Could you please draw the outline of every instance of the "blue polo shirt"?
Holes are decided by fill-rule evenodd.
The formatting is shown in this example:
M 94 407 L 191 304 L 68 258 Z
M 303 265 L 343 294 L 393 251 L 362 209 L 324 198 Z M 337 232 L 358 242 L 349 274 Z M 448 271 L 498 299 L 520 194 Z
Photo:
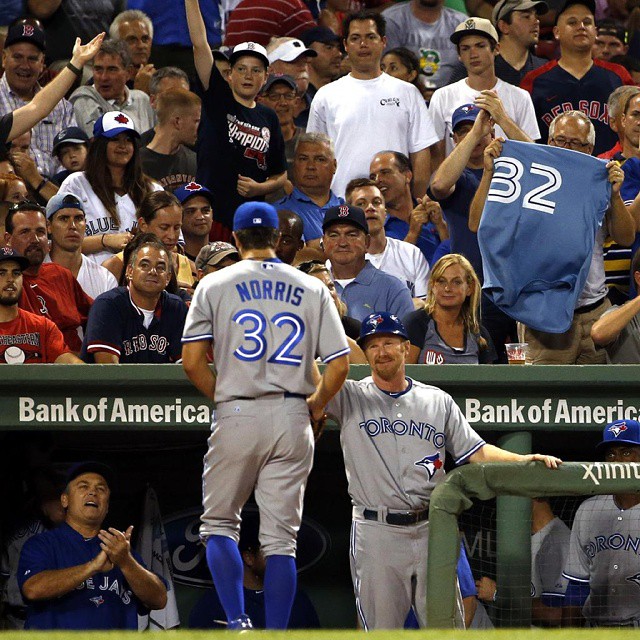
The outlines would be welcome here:
M 304 226 L 303 233 L 303 238 L 305 242 L 322 237 L 322 225 L 326 211 L 331 207 L 340 205 L 345 203 L 344 199 L 337 196 L 331 191 L 329 201 L 321 208 L 296 187 L 290 195 L 278 201 L 274 205 L 278 211 L 283 210 L 292 211 L 300 216 L 303 221 Z
M 414 307 L 410 292 L 405 283 L 395 277 L 375 268 L 370 262 L 366 261 L 365 266 L 351 283 L 343 288 L 338 281 L 335 281 L 336 290 L 341 299 L 347 304 L 349 316 L 361 321 L 374 312 L 388 312 L 396 315 L 401 318 L 413 311 Z
M 425 257 L 429 265 L 431 265 L 434 252 L 439 245 L 441 241 L 434 224 L 430 222 L 422 226 L 421 232 L 416 245 L 421 251 Z M 409 230 L 409 224 L 406 222 L 394 216 L 389 216 L 385 223 L 385 230 L 386 236 L 400 240 L 404 240 Z

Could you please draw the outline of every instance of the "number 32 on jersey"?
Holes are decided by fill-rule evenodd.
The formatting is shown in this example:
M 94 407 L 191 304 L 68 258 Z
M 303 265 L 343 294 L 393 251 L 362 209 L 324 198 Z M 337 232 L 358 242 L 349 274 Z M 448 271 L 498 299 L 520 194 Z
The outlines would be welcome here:
M 548 214 L 554 214 L 557 202 L 547 198 L 552 194 L 560 189 L 562 185 L 562 176 L 558 170 L 550 166 L 532 162 L 526 180 L 527 191 L 523 194 L 523 187 L 522 180 L 525 173 L 525 168 L 520 160 L 512 157 L 499 157 L 494 164 L 494 174 L 492 178 L 487 200 L 507 204 L 515 202 L 522 196 L 522 208 L 538 211 Z M 534 184 L 539 181 L 532 176 L 541 176 L 540 184 Z
M 246 309 L 236 313 L 231 320 L 244 327 L 244 344 L 237 348 L 233 353 L 236 358 L 245 361 L 256 361 L 268 355 L 268 362 L 281 365 L 300 366 L 303 356 L 293 353 L 305 334 L 305 326 L 303 320 L 298 316 L 289 312 L 278 313 L 268 320 L 261 311 L 250 309 Z M 279 345 L 268 345 L 265 335 L 269 321 L 277 328 L 288 328 L 289 332 Z

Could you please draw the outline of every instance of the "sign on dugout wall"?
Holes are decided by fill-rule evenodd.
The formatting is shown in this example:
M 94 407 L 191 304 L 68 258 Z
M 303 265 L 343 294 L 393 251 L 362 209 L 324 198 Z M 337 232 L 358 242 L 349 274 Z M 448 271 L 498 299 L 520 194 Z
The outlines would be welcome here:
M 121 430 L 207 430 L 210 424 L 212 404 L 197 392 L 187 379 L 179 365 L 130 365 L 108 366 L 31 365 L 23 367 L 6 367 L 4 379 L 0 381 L 0 430 L 69 429 L 99 428 Z M 450 392 L 473 427 L 479 430 L 600 430 L 605 423 L 624 418 L 637 419 L 640 415 L 640 366 L 424 366 L 408 366 L 409 375 L 425 383 L 438 386 Z M 427 433 L 429 428 L 427 416 L 425 422 L 416 424 L 397 420 L 387 427 L 398 433 Z M 351 367 L 350 378 L 359 379 L 369 374 L 366 366 Z

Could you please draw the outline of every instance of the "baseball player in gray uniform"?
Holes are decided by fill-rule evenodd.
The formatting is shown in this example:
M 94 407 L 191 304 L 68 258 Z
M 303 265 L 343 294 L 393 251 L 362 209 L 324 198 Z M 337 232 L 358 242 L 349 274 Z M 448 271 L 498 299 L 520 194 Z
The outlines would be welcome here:
M 266 628 L 286 628 L 296 588 L 296 538 L 301 519 L 305 485 L 312 463 L 314 441 L 308 413 L 319 419 L 326 404 L 340 388 L 348 373 L 348 345 L 338 314 L 327 288 L 319 281 L 277 260 L 274 248 L 278 238 L 278 217 L 275 208 L 265 203 L 251 202 L 241 205 L 235 213 L 233 235 L 243 261 L 201 279 L 191 304 L 183 335 L 183 367 L 196 388 L 217 403 L 203 471 L 203 514 L 200 534 L 206 543 L 208 564 L 231 630 L 252 628 L 243 606 L 243 564 L 238 548 L 241 509 L 254 490 L 260 514 L 260 543 L 266 559 L 265 590 Z M 206 357 L 212 342 L 216 374 L 209 368 Z M 328 365 L 321 377 L 314 362 L 317 355 Z
M 576 513 L 571 532 L 569 556 L 563 575 L 570 581 L 565 594 L 566 617 L 570 623 L 581 625 L 583 616 L 589 626 L 640 627 L 640 494 L 601 495 L 590 498 L 582 503 Z M 634 420 L 623 420 L 610 423 L 604 428 L 603 441 L 597 446 L 597 450 L 604 451 L 604 461 L 619 463 L 640 463 L 640 423 Z
M 371 367 L 371 376 L 359 381 L 348 380 L 327 407 L 327 412 L 339 421 L 349 491 L 353 505 L 350 557 L 357 611 L 364 629 L 401 628 L 409 609 L 414 606 L 421 628 L 426 626 L 426 571 L 428 532 L 428 505 L 431 491 L 444 477 L 445 452 L 449 452 L 457 463 L 470 462 L 543 460 L 549 467 L 556 467 L 561 461 L 552 456 L 514 454 L 486 443 L 470 426 L 451 396 L 438 388 L 412 380 L 404 375 L 409 342 L 405 328 L 396 316 L 386 313 L 373 313 L 363 320 L 359 342 Z M 464 625 L 460 605 L 460 626 Z

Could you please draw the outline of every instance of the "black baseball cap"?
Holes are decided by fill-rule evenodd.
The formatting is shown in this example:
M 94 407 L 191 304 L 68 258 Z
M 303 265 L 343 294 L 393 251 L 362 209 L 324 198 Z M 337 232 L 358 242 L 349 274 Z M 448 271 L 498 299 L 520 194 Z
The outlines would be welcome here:
M 14 261 L 18 263 L 22 271 L 29 268 L 30 264 L 29 260 L 25 257 L 8 247 L 2 247 L 0 250 L 0 262 L 9 261 Z
M 110 489 L 113 489 L 115 482 L 115 473 L 111 467 L 103 463 L 96 461 L 84 461 L 73 465 L 69 470 L 67 474 L 66 481 L 67 485 L 76 478 L 86 473 L 95 473 L 103 477 Z
M 43 52 L 46 50 L 46 44 L 45 33 L 37 21 L 30 19 L 23 19 L 9 27 L 5 41 L 4 48 L 20 42 L 27 42 L 34 45 Z
M 556 15 L 555 24 L 557 25 L 560 15 L 572 6 L 577 5 L 582 5 L 589 9 L 591 13 L 595 16 L 596 8 L 595 0 L 567 0 L 561 7 L 558 11 Z
M 306 47 L 310 47 L 311 43 L 318 42 L 328 44 L 336 42 L 341 42 L 341 38 L 333 31 L 329 28 L 324 26 L 315 26 L 306 30 L 300 35 L 300 39 Z
M 336 206 L 333 206 L 326 211 L 322 227 L 323 232 L 332 225 L 337 224 L 350 224 L 369 234 L 368 225 L 364 212 L 362 208 L 344 204 Z

